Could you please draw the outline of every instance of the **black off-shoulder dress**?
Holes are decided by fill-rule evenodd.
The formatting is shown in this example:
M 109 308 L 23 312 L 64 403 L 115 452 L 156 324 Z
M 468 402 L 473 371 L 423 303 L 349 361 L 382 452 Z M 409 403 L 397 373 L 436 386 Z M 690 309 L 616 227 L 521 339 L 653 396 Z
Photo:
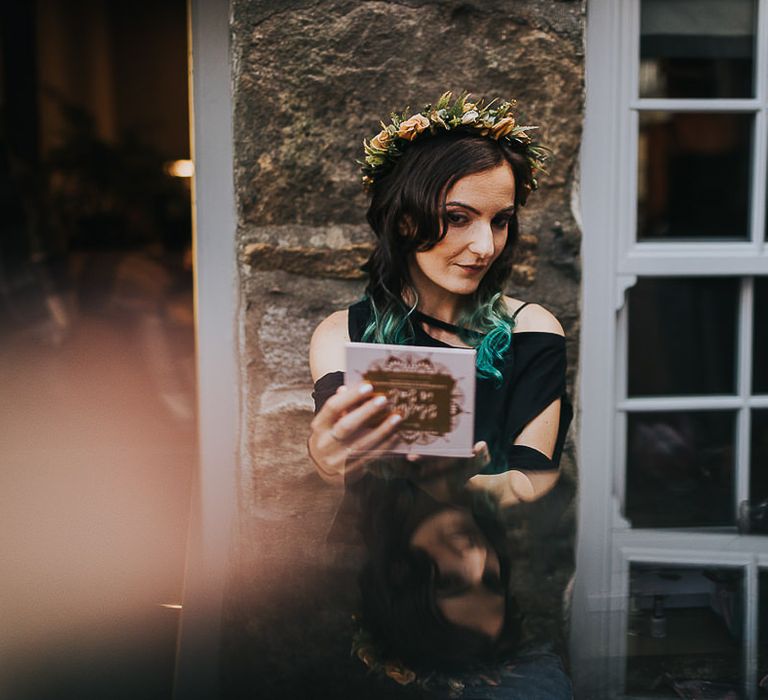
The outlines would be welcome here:
M 500 384 L 493 379 L 477 377 L 475 407 L 475 441 L 483 440 L 488 444 L 492 460 L 480 473 L 493 474 L 513 469 L 530 471 L 556 469 L 559 465 L 567 431 L 573 416 L 572 405 L 567 395 L 565 382 L 566 366 L 565 337 L 549 332 L 520 332 L 513 334 L 512 342 L 501 367 L 502 380 Z M 561 401 L 559 426 L 552 460 L 534 448 L 513 444 L 526 425 L 558 397 Z M 348 322 L 349 338 L 359 343 L 371 316 L 369 302 L 365 299 L 349 307 Z M 316 413 L 344 381 L 344 373 L 339 371 L 326 374 L 315 383 L 313 395 Z M 436 347 L 452 347 L 434 338 L 425 331 L 421 323 L 415 323 L 415 344 Z M 416 318 L 434 327 L 441 327 L 455 332 L 456 328 L 423 314 L 418 314 Z M 517 309 L 514 318 L 527 303 Z

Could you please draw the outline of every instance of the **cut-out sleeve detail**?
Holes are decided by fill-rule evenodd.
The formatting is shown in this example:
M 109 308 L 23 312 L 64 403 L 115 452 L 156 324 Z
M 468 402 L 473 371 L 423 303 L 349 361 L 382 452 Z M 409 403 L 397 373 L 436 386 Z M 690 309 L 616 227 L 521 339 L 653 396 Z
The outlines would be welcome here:
M 512 445 L 507 452 L 508 468 L 526 471 L 544 471 L 557 469 L 557 464 L 543 453 L 536 449 L 525 445 Z
M 568 428 L 573 416 L 573 409 L 566 392 L 566 354 L 564 337 L 551 333 L 536 333 L 515 335 L 514 377 L 507 393 L 503 412 L 505 423 L 494 449 L 490 450 L 494 461 L 482 472 L 487 473 L 498 473 L 511 469 L 550 470 L 558 468 Z M 529 423 L 557 398 L 561 400 L 559 421 L 553 454 L 551 460 L 533 448 L 514 444 L 515 440 Z M 522 466 L 520 461 L 522 457 L 528 466 Z M 521 335 L 528 337 L 521 341 Z M 533 456 L 529 450 L 538 453 Z

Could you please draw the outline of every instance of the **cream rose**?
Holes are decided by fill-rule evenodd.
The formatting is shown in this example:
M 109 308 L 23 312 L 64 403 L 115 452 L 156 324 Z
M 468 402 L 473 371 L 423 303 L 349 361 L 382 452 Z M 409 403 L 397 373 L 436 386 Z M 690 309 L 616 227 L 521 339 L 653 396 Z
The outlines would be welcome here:
M 397 135 L 401 138 L 411 141 L 412 140 L 426 129 L 428 128 L 430 124 L 429 119 L 421 114 L 416 114 L 401 123 Z
M 386 151 L 390 141 L 391 141 L 391 136 L 388 131 L 384 130 L 371 139 L 370 146 L 378 150 Z

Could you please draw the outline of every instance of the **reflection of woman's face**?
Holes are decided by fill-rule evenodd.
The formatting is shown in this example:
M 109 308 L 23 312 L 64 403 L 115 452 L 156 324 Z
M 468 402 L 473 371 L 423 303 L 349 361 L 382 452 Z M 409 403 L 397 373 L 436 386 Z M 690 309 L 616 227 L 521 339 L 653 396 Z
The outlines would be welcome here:
M 514 215 L 515 179 L 511 166 L 505 162 L 499 166 L 461 178 L 447 191 L 445 218 L 448 228 L 445 236 L 429 250 L 414 253 L 410 261 L 410 273 L 417 290 L 422 296 L 429 293 L 466 295 L 474 292 L 492 264 L 502 252 L 507 240 L 510 218 Z
M 433 562 L 437 570 L 435 585 L 435 595 L 438 607 L 445 618 L 455 625 L 475 630 L 495 639 L 502 630 L 505 613 L 505 598 L 500 578 L 500 567 L 498 555 L 489 544 L 468 511 L 456 508 L 446 508 L 423 521 L 415 531 L 410 541 L 412 547 L 423 551 Z

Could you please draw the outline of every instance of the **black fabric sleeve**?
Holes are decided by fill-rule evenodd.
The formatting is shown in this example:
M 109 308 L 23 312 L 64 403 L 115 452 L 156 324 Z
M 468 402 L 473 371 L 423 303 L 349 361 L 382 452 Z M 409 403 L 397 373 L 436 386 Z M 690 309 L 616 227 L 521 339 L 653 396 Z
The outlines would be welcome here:
M 507 435 L 512 442 L 526 425 L 553 401 L 565 393 L 566 360 L 564 338 L 556 334 L 543 333 L 537 335 L 546 337 L 536 338 L 534 343 L 520 344 L 515 348 L 515 381 L 508 399 L 507 412 Z
M 540 471 L 557 469 L 557 464 L 543 453 L 536 449 L 525 445 L 512 445 L 509 449 L 507 455 L 509 468 L 526 471 Z
M 555 334 L 543 333 L 527 345 L 519 344 L 515 357 L 516 380 L 507 407 L 506 441 L 507 468 L 529 470 L 550 470 L 558 468 L 568 428 L 573 416 L 572 406 L 566 393 L 566 357 L 564 337 Z M 558 398 L 561 398 L 560 417 L 553 456 L 551 460 L 534 448 L 512 444 L 525 427 L 549 405 Z
M 340 386 L 344 384 L 344 372 L 336 371 L 324 375 L 317 380 L 314 385 L 314 390 L 312 394 L 315 404 L 315 414 L 319 412 L 322 407 L 329 398 L 334 395 Z

